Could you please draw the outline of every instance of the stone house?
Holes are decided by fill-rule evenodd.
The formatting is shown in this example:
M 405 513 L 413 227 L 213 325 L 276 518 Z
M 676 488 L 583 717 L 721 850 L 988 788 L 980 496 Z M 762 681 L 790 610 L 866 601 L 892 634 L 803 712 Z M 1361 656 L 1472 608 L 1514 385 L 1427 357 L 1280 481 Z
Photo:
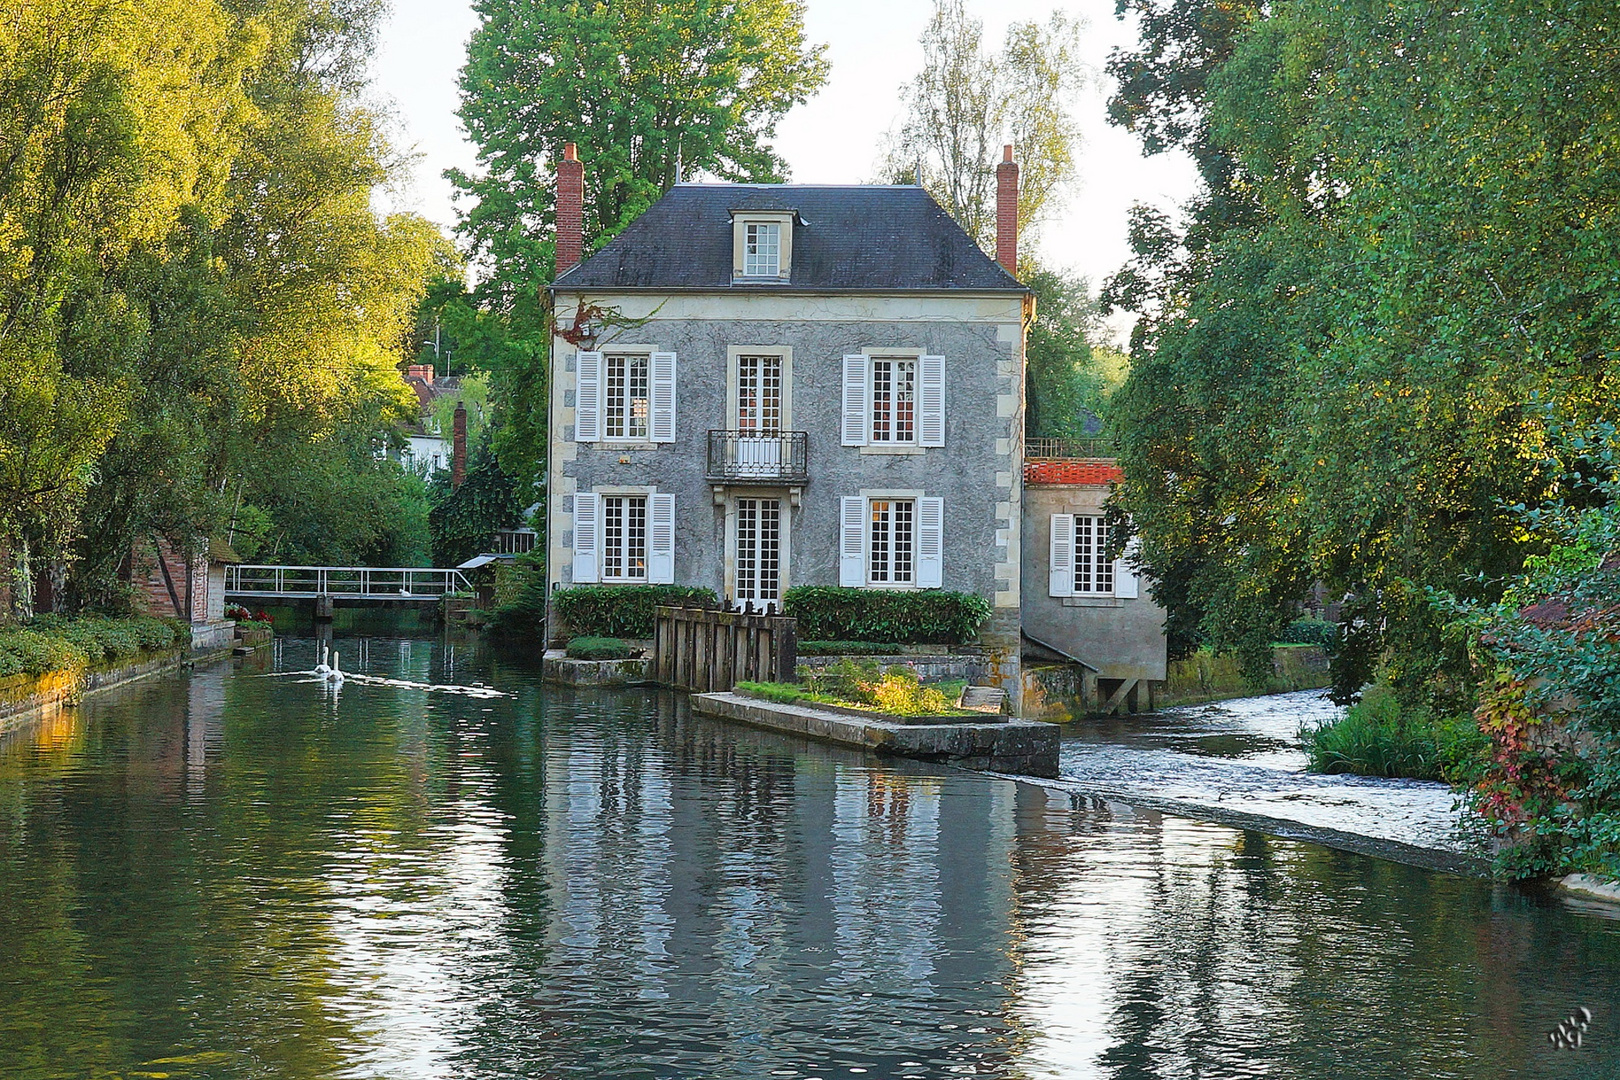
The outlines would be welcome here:
M 1023 630 L 1027 657 L 1060 663 L 1057 684 L 1034 688 L 1026 685 L 1026 700 L 1034 708 L 1036 696 L 1062 698 L 1064 710 L 1091 712 L 1137 711 L 1151 707 L 1150 684 L 1166 679 L 1168 664 L 1163 609 L 1153 600 L 1127 558 L 1110 558 L 1109 525 L 1104 510 L 1111 486 L 1123 476 L 1114 460 L 1085 456 L 1087 450 L 1067 448 L 1057 440 L 1032 440 L 1024 465 Z
M 551 371 L 548 560 L 551 588 L 584 583 L 675 583 L 708 586 L 734 604 L 775 605 L 788 587 L 811 584 L 911 590 L 936 588 L 974 593 L 991 602 L 995 614 L 980 634 L 992 678 L 1016 691 L 1020 650 L 1024 328 L 1034 309 L 1031 293 L 1015 279 L 1017 166 L 1008 160 L 998 170 L 998 259 L 990 259 L 920 186 L 679 184 L 600 250 L 580 262 L 583 168 L 570 145 L 558 170 L 558 274 L 551 288 L 558 326 Z

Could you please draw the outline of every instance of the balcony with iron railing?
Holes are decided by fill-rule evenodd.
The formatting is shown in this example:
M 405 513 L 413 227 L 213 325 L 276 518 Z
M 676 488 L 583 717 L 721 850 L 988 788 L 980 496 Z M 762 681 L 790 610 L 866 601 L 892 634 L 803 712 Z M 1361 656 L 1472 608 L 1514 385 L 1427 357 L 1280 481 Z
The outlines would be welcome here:
M 711 430 L 708 435 L 707 478 L 711 483 L 804 485 L 808 480 L 807 433 L 801 431 Z

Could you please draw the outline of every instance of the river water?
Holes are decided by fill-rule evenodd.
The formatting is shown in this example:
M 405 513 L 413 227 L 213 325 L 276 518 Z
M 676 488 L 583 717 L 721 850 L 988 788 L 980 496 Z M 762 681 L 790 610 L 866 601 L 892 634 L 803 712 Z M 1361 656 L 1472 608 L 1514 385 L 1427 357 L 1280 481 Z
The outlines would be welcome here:
M 880 760 L 692 717 L 672 695 L 649 691 L 587 694 L 545 689 L 524 665 L 427 641 L 341 642 L 345 667 L 416 682 L 487 683 L 511 695 L 492 699 L 401 686 L 325 685 L 224 667 L 138 683 L 0 742 L 0 1077 L 353 1078 L 869 1078 L 1582 1077 L 1620 1076 L 1620 926 L 1601 909 L 1522 894 L 1497 885 L 980 774 Z M 1546 1035 L 1580 1006 L 1593 1015 L 1580 1049 L 1557 1050 Z M 278 652 L 283 669 L 311 668 L 313 643 L 287 641 Z

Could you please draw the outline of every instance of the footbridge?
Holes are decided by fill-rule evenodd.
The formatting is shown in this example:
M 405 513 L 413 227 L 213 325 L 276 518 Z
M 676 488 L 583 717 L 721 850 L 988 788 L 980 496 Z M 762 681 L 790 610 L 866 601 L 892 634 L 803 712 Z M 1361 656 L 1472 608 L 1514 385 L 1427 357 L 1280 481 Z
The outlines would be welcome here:
M 328 600 L 334 603 L 435 603 L 450 593 L 472 592 L 474 587 L 460 569 L 253 565 L 235 565 L 226 567 L 225 596 L 229 602 Z

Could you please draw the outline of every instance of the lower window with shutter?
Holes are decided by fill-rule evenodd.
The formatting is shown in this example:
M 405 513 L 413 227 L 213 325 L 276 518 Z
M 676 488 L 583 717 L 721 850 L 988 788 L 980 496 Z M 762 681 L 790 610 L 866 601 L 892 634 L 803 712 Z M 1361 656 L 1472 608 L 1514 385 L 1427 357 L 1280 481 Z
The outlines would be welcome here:
M 1109 533 L 1105 517 L 1092 515 L 1059 514 L 1051 516 L 1051 529 L 1049 594 L 1053 596 L 1116 596 L 1116 562 L 1107 557 Z
M 645 582 L 648 576 L 648 500 L 646 496 L 619 495 L 600 495 L 602 509 L 601 546 L 601 581 L 614 583 Z
M 858 586 L 940 588 L 943 576 L 943 500 L 936 497 L 876 497 L 843 499 L 840 559 L 840 584 Z

